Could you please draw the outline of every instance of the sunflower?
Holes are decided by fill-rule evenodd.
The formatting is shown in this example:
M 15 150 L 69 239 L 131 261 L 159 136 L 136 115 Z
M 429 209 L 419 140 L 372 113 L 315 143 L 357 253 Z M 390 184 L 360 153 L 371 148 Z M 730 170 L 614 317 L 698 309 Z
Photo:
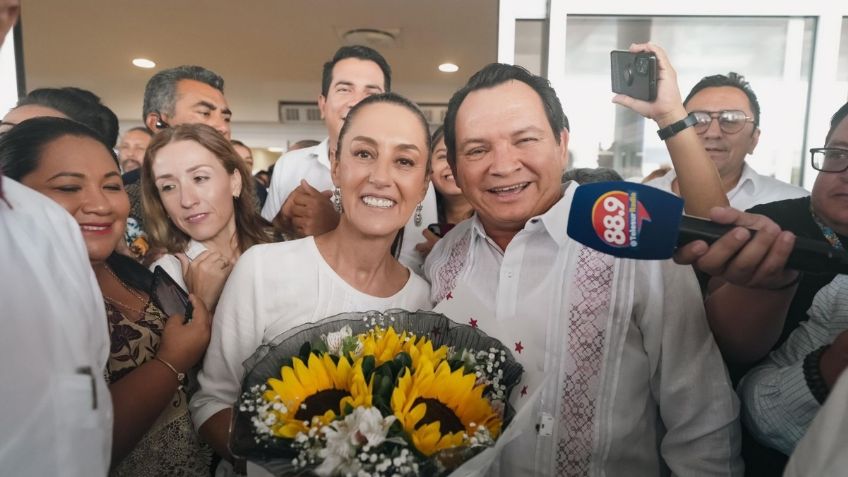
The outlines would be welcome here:
M 307 432 L 309 424 L 317 420 L 321 424 L 327 424 L 343 413 L 346 407 L 371 406 L 372 389 L 370 383 L 366 383 L 363 372 L 361 359 L 355 361 L 352 365 L 347 358 L 341 356 L 336 364 L 330 355 L 326 354 L 320 357 L 312 353 L 305 364 L 300 358 L 294 358 L 291 366 L 281 367 L 281 379 L 270 378 L 267 382 L 269 389 L 263 393 L 263 398 L 269 405 L 272 416 L 271 432 L 278 437 L 293 438 L 300 432 Z
M 492 437 L 496 438 L 500 431 L 502 423 L 500 417 L 492 408 L 488 400 L 482 397 L 485 385 L 475 386 L 476 376 L 472 374 L 464 374 L 463 367 L 452 372 L 447 361 L 441 360 L 437 367 L 426 357 L 422 357 L 418 367 L 400 377 L 392 394 L 391 403 L 392 410 L 418 450 L 428 457 L 441 450 L 465 445 L 481 426 L 486 428 Z
M 446 358 L 449 349 L 445 346 L 434 349 L 432 341 L 425 337 L 417 337 L 413 334 L 405 331 L 399 336 L 391 326 L 385 329 L 378 327 L 358 336 L 362 346 L 361 356 L 374 355 L 377 366 L 392 360 L 401 352 L 406 352 L 412 360 L 413 368 L 416 369 L 422 357 L 426 357 L 430 362 L 438 362 Z

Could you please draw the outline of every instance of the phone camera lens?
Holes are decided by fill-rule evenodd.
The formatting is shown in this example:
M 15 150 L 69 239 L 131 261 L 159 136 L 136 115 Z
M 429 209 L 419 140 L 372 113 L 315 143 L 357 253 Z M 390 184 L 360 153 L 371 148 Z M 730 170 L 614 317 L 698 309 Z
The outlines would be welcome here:
M 636 69 L 639 74 L 643 75 L 647 74 L 648 66 L 648 62 L 646 58 L 638 58 L 636 61 Z

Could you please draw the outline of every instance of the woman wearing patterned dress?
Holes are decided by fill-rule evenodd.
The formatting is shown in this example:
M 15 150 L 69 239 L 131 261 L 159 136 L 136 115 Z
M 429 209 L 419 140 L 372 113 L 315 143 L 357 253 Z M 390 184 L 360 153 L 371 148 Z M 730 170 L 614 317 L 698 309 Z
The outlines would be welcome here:
M 184 376 L 201 358 L 208 344 L 211 322 L 207 311 L 201 300 L 191 297 L 194 308 L 193 319 L 186 324 L 181 316 L 166 317 L 152 304 L 149 293 L 152 277 L 149 271 L 129 258 L 115 253 L 116 244 L 122 240 L 129 208 L 115 157 L 97 138 L 96 134 L 81 124 L 65 119 L 44 117 L 24 121 L 0 138 L 0 167 L 7 176 L 45 195 L 63 206 L 79 224 L 93 269 L 105 302 L 111 346 L 110 356 L 105 372 L 112 399 L 114 416 L 111 475 L 144 476 L 178 475 L 208 476 L 212 451 L 200 442 L 192 427 L 187 409 L 187 397 L 182 387 Z

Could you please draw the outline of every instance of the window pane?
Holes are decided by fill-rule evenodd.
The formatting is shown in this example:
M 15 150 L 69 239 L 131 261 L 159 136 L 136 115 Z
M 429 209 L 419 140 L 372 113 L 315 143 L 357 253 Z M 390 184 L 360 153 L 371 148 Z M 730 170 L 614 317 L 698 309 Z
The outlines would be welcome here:
M 609 52 L 614 49 L 625 49 L 633 42 L 653 41 L 666 49 L 677 72 L 683 98 L 703 76 L 733 71 L 745 75 L 758 97 L 762 111 L 760 125 L 762 132 L 756 152 L 746 160 L 760 173 L 774 176 L 782 180 L 798 183 L 803 158 L 802 149 L 815 19 L 800 17 L 730 17 L 568 16 L 567 21 L 565 88 L 559 93 L 573 127 L 569 147 L 573 154 L 575 167 L 613 167 L 626 177 L 641 177 L 670 161 L 663 143 L 657 138 L 655 123 L 610 102 L 611 96 Z
M 514 63 L 527 69 L 535 75 L 543 75 L 544 43 L 544 20 L 516 20 Z
M 837 80 L 840 82 L 841 90 L 844 91 L 848 90 L 848 17 L 843 17 L 841 28 L 841 38 L 839 50 L 839 56 L 837 74 Z

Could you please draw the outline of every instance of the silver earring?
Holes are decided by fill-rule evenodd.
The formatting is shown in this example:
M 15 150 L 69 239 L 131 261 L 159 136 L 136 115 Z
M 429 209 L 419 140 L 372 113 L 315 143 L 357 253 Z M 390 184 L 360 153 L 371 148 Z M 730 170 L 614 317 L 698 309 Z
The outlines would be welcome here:
M 333 190 L 332 202 L 337 213 L 341 214 L 343 212 L 343 208 L 341 200 L 341 193 L 339 187 L 335 187 Z
M 419 203 L 416 207 L 414 217 L 414 224 L 416 227 L 420 227 L 422 223 L 423 219 L 422 218 L 422 211 L 423 207 L 422 203 Z

